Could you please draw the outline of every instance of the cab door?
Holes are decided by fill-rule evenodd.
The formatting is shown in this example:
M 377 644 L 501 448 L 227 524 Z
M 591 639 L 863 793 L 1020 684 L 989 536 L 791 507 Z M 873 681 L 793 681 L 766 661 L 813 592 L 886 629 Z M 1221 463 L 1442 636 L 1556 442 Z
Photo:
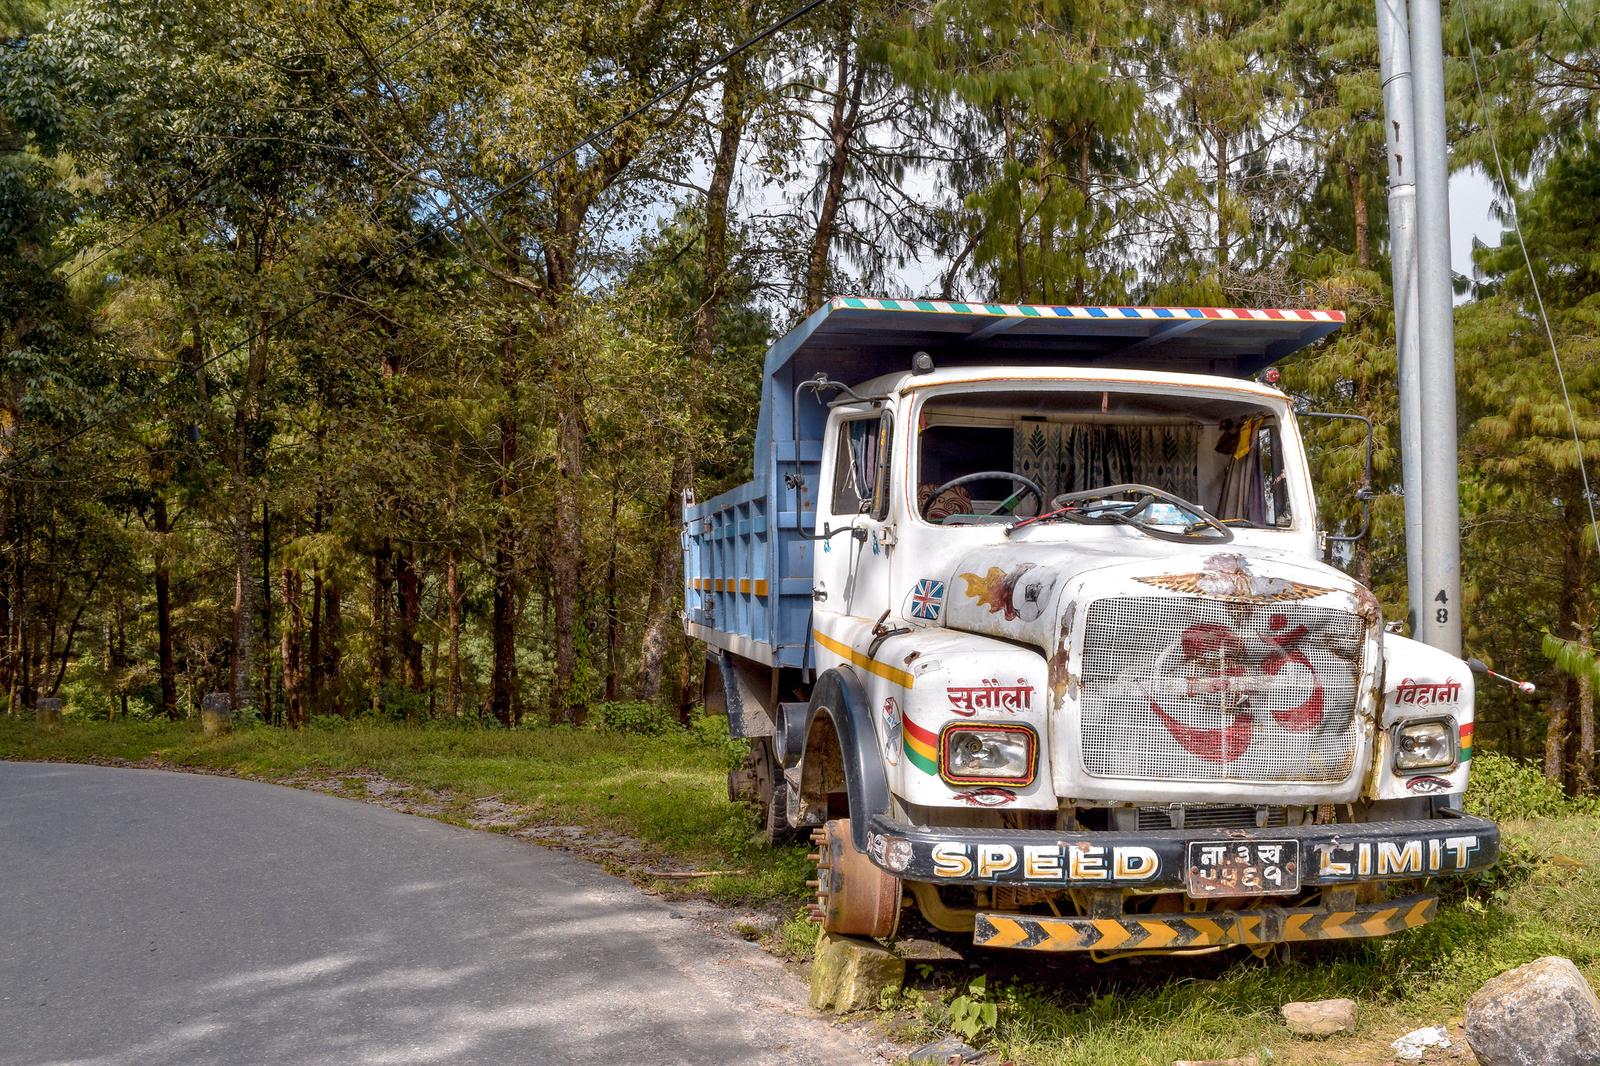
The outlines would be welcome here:
M 818 585 L 814 593 L 820 610 L 875 620 L 889 604 L 889 571 L 892 536 L 888 529 L 893 469 L 894 411 L 886 401 L 837 407 L 831 414 L 828 438 L 832 445 L 823 477 L 823 506 L 819 507 L 817 535 L 825 535 L 815 556 Z

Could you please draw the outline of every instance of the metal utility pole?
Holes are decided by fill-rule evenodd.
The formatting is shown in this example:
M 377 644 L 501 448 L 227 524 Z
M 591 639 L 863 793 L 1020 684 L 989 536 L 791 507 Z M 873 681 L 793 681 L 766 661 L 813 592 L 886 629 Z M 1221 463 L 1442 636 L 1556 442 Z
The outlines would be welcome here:
M 1418 305 L 1416 167 L 1410 45 L 1406 0 L 1376 0 L 1380 67 L 1388 157 L 1388 198 L 1392 283 L 1395 315 L 1408 590 L 1408 620 L 1412 634 L 1420 632 L 1420 621 L 1427 608 L 1423 570 L 1423 501 L 1421 485 L 1422 439 Z
M 1460 553 L 1456 393 L 1453 323 L 1454 292 L 1450 253 L 1448 166 L 1440 0 L 1412 0 L 1410 36 L 1416 164 L 1418 315 L 1420 358 L 1421 461 L 1420 465 L 1422 612 L 1412 635 L 1455 656 L 1461 654 Z

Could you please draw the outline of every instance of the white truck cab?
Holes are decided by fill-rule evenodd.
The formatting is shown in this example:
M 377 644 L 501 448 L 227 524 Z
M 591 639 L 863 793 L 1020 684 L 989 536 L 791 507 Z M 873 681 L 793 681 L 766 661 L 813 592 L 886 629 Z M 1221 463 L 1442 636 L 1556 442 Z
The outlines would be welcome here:
M 1474 682 L 1465 662 L 1386 631 L 1376 598 L 1328 563 L 1303 442 L 1291 398 L 1244 375 L 1337 327 L 1335 312 L 988 306 L 837 300 L 772 349 L 758 442 L 758 480 L 686 512 L 687 630 L 710 648 L 708 703 L 727 708 L 732 732 L 752 739 L 752 758 L 730 781 L 730 794 L 761 803 L 771 835 L 810 826 L 819 849 L 817 918 L 829 931 L 886 937 L 913 903 L 930 923 L 986 946 L 1107 952 L 1192 950 L 1383 934 L 1429 921 L 1436 900 L 1421 890 L 1392 899 L 1386 885 L 1470 872 L 1494 862 L 1498 829 L 1459 810 L 1471 753 Z

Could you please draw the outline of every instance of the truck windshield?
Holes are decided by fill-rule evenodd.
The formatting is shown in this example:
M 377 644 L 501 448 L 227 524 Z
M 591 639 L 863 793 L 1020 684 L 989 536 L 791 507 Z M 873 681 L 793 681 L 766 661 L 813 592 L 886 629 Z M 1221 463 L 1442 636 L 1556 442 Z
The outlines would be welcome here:
M 1129 492 L 1111 493 L 1097 499 L 1093 490 L 1127 485 L 1148 486 L 1195 504 L 1229 527 L 1286 528 L 1292 524 L 1289 488 L 1277 417 L 1271 409 L 1247 400 L 1095 390 L 1041 390 L 1029 392 L 988 392 L 932 397 L 922 408 L 918 441 L 917 507 L 926 521 L 942 524 L 1008 523 L 1070 505 L 1087 513 L 1134 506 Z M 1174 503 L 1158 501 L 1141 513 L 1142 522 L 1182 529 L 1193 524 L 1197 516 Z

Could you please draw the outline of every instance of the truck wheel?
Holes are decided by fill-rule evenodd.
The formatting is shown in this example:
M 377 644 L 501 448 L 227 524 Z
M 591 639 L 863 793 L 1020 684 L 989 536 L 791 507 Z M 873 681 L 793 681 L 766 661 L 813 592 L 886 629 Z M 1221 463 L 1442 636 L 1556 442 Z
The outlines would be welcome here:
M 900 913 L 902 892 L 900 879 L 878 868 L 866 854 L 856 849 L 851 839 L 850 819 L 832 819 L 811 834 L 818 851 L 811 856 L 818 866 L 818 879 L 807 883 L 817 892 L 817 903 L 811 907 L 811 920 L 822 925 L 824 931 L 842 935 L 887 938 L 894 934 Z
M 731 801 L 746 801 L 757 805 L 764 839 L 771 846 L 796 843 L 801 839 L 798 831 L 790 826 L 787 819 L 787 800 L 786 785 L 778 762 L 773 752 L 770 737 L 753 738 L 744 764 L 728 774 L 728 792 Z

